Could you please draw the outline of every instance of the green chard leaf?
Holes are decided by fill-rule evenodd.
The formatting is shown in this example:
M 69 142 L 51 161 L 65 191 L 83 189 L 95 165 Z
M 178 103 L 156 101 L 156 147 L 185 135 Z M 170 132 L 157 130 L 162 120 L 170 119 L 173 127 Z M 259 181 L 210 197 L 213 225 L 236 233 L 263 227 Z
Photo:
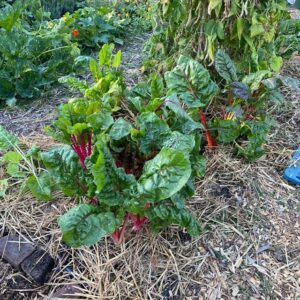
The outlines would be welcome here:
M 150 226 L 156 233 L 172 224 L 176 224 L 182 227 L 187 229 L 188 233 L 193 236 L 198 236 L 201 232 L 201 227 L 199 224 L 197 219 L 186 209 L 180 209 L 174 206 L 168 205 L 164 202 L 152 207 L 146 211 L 146 215 L 150 220 Z
M 141 198 L 145 198 L 150 202 L 157 202 L 169 198 L 180 190 L 188 181 L 191 175 L 191 165 L 189 160 L 185 154 L 181 151 L 169 148 L 163 148 L 157 156 L 145 164 L 142 175 L 138 181 L 138 191 Z
M 97 150 L 93 155 L 92 160 L 92 173 L 94 177 L 94 182 L 97 187 L 96 195 L 102 202 L 109 206 L 113 206 L 120 205 L 130 196 L 131 189 L 136 185 L 136 180 L 134 176 L 130 174 L 126 174 L 125 170 L 122 168 L 117 168 L 113 157 L 108 147 L 101 141 L 96 144 Z
M 204 68 L 201 64 L 194 60 L 188 57 L 180 56 L 176 67 L 172 71 L 165 73 L 165 78 L 168 89 L 168 95 L 177 94 L 186 103 L 188 107 L 192 108 L 201 107 L 206 107 L 213 97 L 217 94 L 218 90 L 216 83 L 211 80 L 208 70 Z
M 132 128 L 132 125 L 128 122 L 122 118 L 120 118 L 115 122 L 110 131 L 110 135 L 113 140 L 119 140 L 129 135 Z
M 164 142 L 169 136 L 171 131 L 167 123 L 159 118 L 155 113 L 151 112 L 144 112 L 137 118 L 137 122 L 139 126 L 139 130 L 135 129 L 134 128 L 131 132 L 132 139 L 137 141 L 140 145 L 140 151 L 146 155 L 151 155 L 153 151 L 160 150 L 162 147 Z
M 85 204 L 81 204 L 76 207 L 71 209 L 64 215 L 59 218 L 59 225 L 63 233 L 63 241 L 67 244 L 72 247 L 79 247 L 84 245 L 91 246 L 98 242 L 102 238 L 107 235 L 111 234 L 117 229 L 121 226 L 121 222 L 113 213 L 109 212 L 100 212 L 98 207 L 93 205 Z
M 41 152 L 41 157 L 42 161 L 47 169 L 54 183 L 62 190 L 64 194 L 70 196 L 79 194 L 80 195 L 86 192 L 81 184 L 82 182 L 81 178 L 83 178 L 83 169 L 79 162 L 78 157 L 74 151 L 70 146 L 63 146 L 54 148 L 46 152 Z
M 45 172 L 38 176 L 39 177 L 33 176 L 29 177 L 27 181 L 26 182 L 26 187 L 30 190 L 34 197 L 35 197 L 40 200 L 49 201 L 53 200 L 53 194 L 52 196 L 53 188 L 53 182 L 49 174 Z
M 226 53 L 221 49 L 219 49 L 216 54 L 215 63 L 215 67 L 217 71 L 222 78 L 226 80 L 227 84 L 234 82 L 238 80 L 236 69 L 234 62 L 230 59 L 229 55 Z

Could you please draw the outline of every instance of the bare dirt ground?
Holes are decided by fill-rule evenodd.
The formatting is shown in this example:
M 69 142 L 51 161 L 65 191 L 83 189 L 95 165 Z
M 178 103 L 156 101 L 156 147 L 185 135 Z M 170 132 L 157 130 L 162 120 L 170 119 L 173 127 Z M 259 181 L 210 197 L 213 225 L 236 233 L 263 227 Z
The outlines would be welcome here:
M 42 287 L 36 287 L 19 273 L 0 261 L 0 299 L 50 299 L 57 289 L 64 285 L 78 285 L 80 289 L 79 299 L 206 299 L 280 299 L 293 300 L 300 299 L 300 188 L 290 184 L 282 178 L 283 171 L 288 165 L 292 154 L 300 144 L 300 94 L 285 89 L 286 103 L 280 108 L 271 107 L 270 112 L 279 123 L 270 135 L 266 155 L 256 162 L 250 164 L 231 155 L 230 149 L 222 148 L 209 154 L 209 164 L 206 177 L 198 182 L 197 194 L 189 202 L 189 208 L 197 215 L 203 226 L 203 233 L 197 238 L 192 239 L 189 235 L 174 226 L 155 236 L 147 229 L 136 236 L 128 236 L 125 244 L 117 246 L 108 238 L 93 247 L 83 247 L 79 249 L 70 249 L 61 242 L 61 234 L 56 221 L 58 217 L 74 204 L 74 200 L 57 194 L 57 200 L 50 203 L 38 202 L 28 193 L 21 193 L 16 187 L 0 204 L 0 237 L 6 233 L 16 233 L 28 238 L 49 250 L 56 261 L 56 267 L 52 273 L 48 283 Z M 57 91 L 49 103 L 38 103 L 13 111 L 2 111 L 0 122 L 21 136 L 26 144 L 30 145 L 35 143 L 43 147 L 51 145 L 51 140 L 43 134 L 41 128 L 56 117 L 55 107 L 69 96 L 66 91 Z M 133 48 L 137 49 L 130 57 L 125 50 L 126 67 L 127 75 L 133 74 L 132 80 L 136 81 L 139 76 L 138 68 L 142 46 L 141 40 L 136 39 Z M 284 73 L 300 78 L 300 57 L 295 57 L 285 66 Z

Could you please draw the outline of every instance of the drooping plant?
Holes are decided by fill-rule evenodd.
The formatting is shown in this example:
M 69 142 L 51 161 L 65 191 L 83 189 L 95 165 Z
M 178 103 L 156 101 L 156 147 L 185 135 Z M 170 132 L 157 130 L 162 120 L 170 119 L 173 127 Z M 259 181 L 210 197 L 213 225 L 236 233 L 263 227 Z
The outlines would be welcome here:
M 206 0 L 202 1 L 194 0 L 175 0 L 165 1 L 161 0 L 157 3 L 155 16 L 156 24 L 155 33 L 150 44 L 150 59 L 157 59 L 162 62 L 163 68 L 170 68 L 170 65 L 174 65 L 178 52 L 192 56 L 208 65 L 213 62 L 218 48 L 223 48 L 237 64 L 238 70 L 242 70 L 244 74 L 262 70 L 280 71 L 283 59 L 300 49 L 299 36 L 300 24 L 299 20 L 292 20 L 288 11 L 286 0 L 258 0 L 254 1 L 232 0 Z
M 211 103 L 210 107 L 215 107 L 208 117 L 201 111 L 202 122 L 206 128 L 208 145 L 213 148 L 219 143 L 233 144 L 236 152 L 250 160 L 257 159 L 263 155 L 268 133 L 274 123 L 268 113 L 268 108 L 273 102 L 280 103 L 284 100 L 278 88 L 283 84 L 298 90 L 299 84 L 297 80 L 279 75 L 284 61 L 300 50 L 300 20 L 292 20 L 285 0 L 278 1 L 268 0 L 259 1 L 223 0 L 207 0 L 203 1 L 185 0 L 173 0 L 169 1 L 158 1 L 156 6 L 155 21 L 155 32 L 148 46 L 149 56 L 146 66 L 160 66 L 161 71 L 169 70 L 173 68 L 180 54 L 188 55 L 208 68 L 212 78 L 216 81 L 221 92 Z

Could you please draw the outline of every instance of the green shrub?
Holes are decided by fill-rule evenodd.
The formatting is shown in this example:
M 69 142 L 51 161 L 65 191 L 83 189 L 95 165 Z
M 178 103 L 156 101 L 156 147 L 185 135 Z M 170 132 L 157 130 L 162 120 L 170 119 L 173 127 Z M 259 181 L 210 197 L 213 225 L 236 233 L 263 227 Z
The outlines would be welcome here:
M 0 63 L 1 67 L 0 74 L 0 100 L 6 100 L 7 104 L 12 105 L 16 104 L 16 98 L 33 98 L 39 95 L 44 89 L 57 82 L 58 78 L 73 71 L 74 59 L 78 56 L 80 52 L 76 45 L 71 42 L 71 33 L 65 33 L 63 28 L 60 23 L 55 24 L 46 22 L 38 22 L 33 26 L 27 22 L 27 16 L 26 5 L 21 1 L 17 1 L 12 6 L 8 5 L 4 8 L 0 10 Z
M 162 62 L 162 68 L 168 68 L 173 65 L 179 53 L 189 55 L 208 65 L 214 61 L 217 49 L 222 48 L 230 55 L 237 65 L 238 70 L 245 74 L 262 70 L 268 70 L 279 72 L 283 62 L 282 58 L 287 58 L 293 53 L 300 50 L 300 38 L 298 34 L 300 30 L 300 20 L 292 20 L 288 11 L 286 0 L 274 1 L 275 0 L 245 1 L 235 0 L 231 1 L 219 0 L 190 1 L 186 0 L 174 0 L 166 1 L 160 0 L 156 7 L 155 17 L 156 31 L 152 39 L 150 50 L 150 59 L 155 58 Z

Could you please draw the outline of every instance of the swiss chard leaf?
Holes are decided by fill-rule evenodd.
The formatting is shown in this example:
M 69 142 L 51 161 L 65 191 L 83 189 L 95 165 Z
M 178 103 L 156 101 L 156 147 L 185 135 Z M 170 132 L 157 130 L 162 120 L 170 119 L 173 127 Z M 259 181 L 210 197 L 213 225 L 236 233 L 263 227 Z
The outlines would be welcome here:
M 189 160 L 185 154 L 181 151 L 169 148 L 163 148 L 155 158 L 147 162 L 145 165 L 142 175 L 138 181 L 138 191 L 141 198 L 145 198 L 150 202 L 157 202 L 169 198 L 180 190 L 188 181 L 191 175 L 191 165 Z
M 140 145 L 140 151 L 146 155 L 151 155 L 153 151 L 160 150 L 164 142 L 168 137 L 171 131 L 167 123 L 160 119 L 155 113 L 151 112 L 145 112 L 140 115 L 137 119 L 138 127 L 139 125 L 139 130 L 132 130 L 132 138 L 137 141 Z
M 76 207 L 69 210 L 66 214 L 59 218 L 59 224 L 63 233 L 63 241 L 72 247 L 79 247 L 84 245 L 91 246 L 98 242 L 102 238 L 107 235 L 112 234 L 121 225 L 121 221 L 115 217 L 113 213 L 109 212 L 103 213 L 99 212 L 99 210 L 96 206 L 87 204 L 81 204 Z
M 82 181 L 81 178 L 84 178 L 83 173 L 84 172 L 77 156 L 73 149 L 69 146 L 63 146 L 54 148 L 46 152 L 42 152 L 41 155 L 42 162 L 43 162 L 53 180 L 56 184 L 65 194 L 69 196 L 78 194 L 80 195 L 86 192 L 82 185 Z
M 115 122 L 110 131 L 110 135 L 113 140 L 119 140 L 129 135 L 132 128 L 132 125 L 128 122 L 122 118 L 120 118 Z
M 48 173 L 44 173 L 40 175 L 38 176 L 40 177 L 33 176 L 29 177 L 27 181 L 26 182 L 26 187 L 30 190 L 34 197 L 35 197 L 40 200 L 48 201 L 53 200 L 53 194 L 52 196 L 53 188 L 53 183 L 52 179 Z
M 128 198 L 130 194 L 131 188 L 136 185 L 136 181 L 133 175 L 129 174 L 126 174 L 124 168 L 117 168 L 113 157 L 108 147 L 104 143 L 99 141 L 96 145 L 98 151 L 93 155 L 92 160 L 93 164 L 92 169 L 92 173 L 94 177 L 94 183 L 96 184 L 97 188 L 96 194 L 102 202 L 109 206 L 121 205 Z
M 196 219 L 190 212 L 185 209 L 180 209 L 176 207 L 169 205 L 164 204 L 166 203 L 162 203 L 152 207 L 146 211 L 146 215 L 150 220 L 150 225 L 153 230 L 157 232 L 167 227 L 172 224 L 177 224 L 182 227 L 187 229 L 188 233 L 193 236 L 199 235 L 201 231 L 201 227 Z
M 217 71 L 222 78 L 226 80 L 227 84 L 234 82 L 238 80 L 236 69 L 234 62 L 231 59 L 228 54 L 223 51 L 225 50 L 219 49 L 216 54 L 215 62 L 215 66 Z
M 194 60 L 190 58 L 184 56 L 180 56 L 176 67 L 172 71 L 165 73 L 165 79 L 167 84 L 168 90 L 169 95 L 176 94 L 181 97 L 184 102 L 191 108 L 200 107 L 206 107 L 219 90 L 216 83 L 211 80 L 208 70 L 204 68 L 201 64 Z

